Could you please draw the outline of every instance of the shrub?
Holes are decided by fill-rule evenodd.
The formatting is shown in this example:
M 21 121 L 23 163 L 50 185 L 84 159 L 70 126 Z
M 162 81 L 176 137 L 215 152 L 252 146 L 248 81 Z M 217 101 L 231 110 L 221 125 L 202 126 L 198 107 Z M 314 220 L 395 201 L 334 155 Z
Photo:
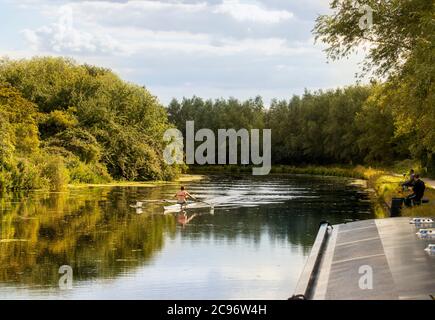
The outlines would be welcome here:
M 68 169 L 70 174 L 70 182 L 73 183 L 94 183 L 92 184 L 109 182 L 112 180 L 110 176 L 107 171 L 106 167 L 102 164 L 98 163 L 90 164 L 86 164 L 82 162 L 77 159 L 70 159 L 67 164 Z
M 21 189 L 26 190 L 35 189 L 39 189 L 47 187 L 47 180 L 42 179 L 41 172 L 41 167 L 24 158 L 18 160 L 15 170 L 13 172 L 13 189 L 17 190 Z
M 419 161 L 412 160 L 410 159 L 406 159 L 408 160 L 403 160 L 395 163 L 393 166 L 392 170 L 395 172 L 404 174 L 408 174 L 410 170 L 410 169 L 414 169 L 416 173 L 423 174 L 425 174 L 425 170 L 422 167 Z
M 11 172 L 1 168 L 0 171 L 0 191 L 5 191 L 12 188 L 12 176 Z
M 64 189 L 67 185 L 69 181 L 69 173 L 65 166 L 64 161 L 62 158 L 54 156 L 49 156 L 43 167 L 42 172 L 42 176 L 48 179 L 49 183 L 49 189 L 52 191 L 60 191 Z

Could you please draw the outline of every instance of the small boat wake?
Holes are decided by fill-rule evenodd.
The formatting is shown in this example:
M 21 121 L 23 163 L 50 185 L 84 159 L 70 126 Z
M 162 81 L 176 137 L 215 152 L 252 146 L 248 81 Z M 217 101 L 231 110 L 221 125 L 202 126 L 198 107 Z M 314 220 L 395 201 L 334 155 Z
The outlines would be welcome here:
M 318 198 L 319 196 L 312 193 L 309 189 L 296 186 L 289 186 L 286 181 L 275 181 L 271 183 L 260 181 L 255 183 L 237 180 L 237 181 L 232 180 L 230 181 L 215 181 L 211 183 L 205 182 L 192 185 L 189 190 L 199 201 L 188 201 L 186 205 L 177 204 L 176 200 L 154 200 L 150 199 L 140 200 L 129 206 L 136 209 L 139 214 L 143 208 L 149 205 L 162 205 L 164 213 L 174 213 L 189 210 L 201 210 L 208 209 L 213 212 L 215 208 L 229 209 L 233 208 L 250 207 L 257 207 L 262 205 L 281 204 L 295 199 L 308 198 Z

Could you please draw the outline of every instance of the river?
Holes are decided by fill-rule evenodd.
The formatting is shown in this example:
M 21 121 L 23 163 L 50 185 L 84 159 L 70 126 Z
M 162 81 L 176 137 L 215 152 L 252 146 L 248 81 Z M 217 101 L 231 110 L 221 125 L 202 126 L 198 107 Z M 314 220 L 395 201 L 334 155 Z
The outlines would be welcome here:
M 0 244 L 0 299 L 263 299 L 287 299 L 292 293 L 315 238 L 320 220 L 325 220 L 334 223 L 374 218 L 368 192 L 352 179 L 328 177 L 270 175 L 266 177 L 238 176 L 209 176 L 204 180 L 186 183 L 187 189 L 193 194 L 214 204 L 214 211 L 207 208 L 188 210 L 186 217 L 175 214 L 163 214 L 162 203 L 148 200 L 170 199 L 179 187 L 177 183 L 153 187 L 94 187 L 74 188 L 62 193 L 31 192 L 3 194 L 0 198 L 1 235 Z M 72 266 L 72 288 L 66 289 L 59 285 L 59 268 L 63 265 Z M 147 200 L 142 210 L 130 208 L 138 200 Z

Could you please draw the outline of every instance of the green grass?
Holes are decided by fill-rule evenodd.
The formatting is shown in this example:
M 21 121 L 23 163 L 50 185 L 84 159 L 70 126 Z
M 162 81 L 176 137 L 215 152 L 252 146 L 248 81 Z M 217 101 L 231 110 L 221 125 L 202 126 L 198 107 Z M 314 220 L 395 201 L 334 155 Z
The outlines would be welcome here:
M 392 174 L 382 174 L 373 179 L 371 183 L 377 194 L 379 200 L 391 205 L 392 198 L 397 197 L 405 197 L 411 193 L 411 191 L 403 192 L 401 186 L 401 182 L 403 182 L 403 178 L 391 175 Z M 402 216 L 423 216 L 430 217 L 435 216 L 435 190 L 427 186 L 424 197 L 430 200 L 428 204 L 424 204 L 410 208 L 404 207 L 401 213 Z
M 426 188 L 425 196 L 424 197 L 429 199 L 431 201 L 427 204 L 422 204 L 422 205 L 410 208 L 404 208 L 402 211 L 402 215 L 405 216 L 412 216 L 416 217 L 418 216 L 435 217 L 435 189 L 430 188 Z
M 335 166 L 303 166 L 303 167 L 284 165 L 273 165 L 270 174 L 302 174 L 313 175 L 328 176 L 349 177 L 362 179 L 366 178 L 365 174 L 366 168 L 358 166 L 357 167 Z M 246 173 L 251 175 L 253 166 L 227 165 L 207 165 L 205 166 L 190 166 L 187 172 L 192 173 L 220 173 L 241 174 Z
M 302 167 L 288 166 L 274 166 L 271 171 L 273 173 L 298 174 L 303 174 L 325 176 L 350 177 L 361 179 L 365 179 L 364 172 L 361 167 L 351 167 L 329 166 L 306 166 Z

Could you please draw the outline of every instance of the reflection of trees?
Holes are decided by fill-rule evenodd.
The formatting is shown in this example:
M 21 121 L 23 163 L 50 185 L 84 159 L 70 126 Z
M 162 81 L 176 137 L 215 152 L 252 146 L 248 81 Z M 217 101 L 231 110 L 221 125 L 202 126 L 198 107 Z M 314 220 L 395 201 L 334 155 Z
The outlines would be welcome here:
M 112 278 L 130 268 L 137 267 L 152 258 L 154 253 L 162 249 L 166 237 L 175 237 L 177 223 L 174 215 L 162 215 L 162 203 L 148 203 L 143 214 L 138 215 L 128 205 L 139 199 L 164 199 L 174 195 L 177 185 L 160 188 L 89 188 L 73 190 L 67 193 L 33 193 L 7 194 L 0 196 L 0 237 L 0 282 L 16 282 L 29 285 L 47 284 L 56 285 L 59 278 L 58 267 L 65 264 L 73 266 L 76 281 L 101 277 Z M 251 208 L 238 208 L 227 211 L 223 208 L 216 208 L 213 216 L 203 209 L 197 210 L 198 215 L 184 228 L 178 228 L 182 238 L 197 241 L 204 240 L 228 242 L 246 241 L 247 245 L 259 243 L 263 236 L 280 245 L 288 245 L 293 250 L 301 250 L 307 254 L 315 238 L 320 220 L 328 220 L 332 223 L 340 223 L 351 217 L 356 219 L 372 217 L 369 203 L 362 201 L 368 197 L 357 188 L 346 186 L 343 180 L 337 181 L 330 179 L 310 178 L 292 183 L 312 190 L 316 198 L 297 198 L 282 204 L 277 203 Z M 214 182 L 205 186 L 198 183 L 195 190 L 199 196 L 204 196 L 204 190 L 217 188 Z M 224 181 L 220 185 L 230 186 L 232 181 Z M 26 241 L 7 241 L 12 239 Z
M 58 267 L 64 264 L 73 266 L 75 279 L 85 279 L 95 277 L 112 277 L 127 268 L 136 266 L 151 258 L 154 252 L 162 248 L 165 233 L 175 233 L 175 220 L 173 216 L 153 215 L 146 214 L 137 215 L 128 206 L 129 202 L 127 190 L 116 189 L 88 189 L 66 193 L 5 195 L 0 198 L 1 218 L 0 268 L 0 282 L 19 282 L 25 284 L 51 284 L 56 285 L 59 278 Z

